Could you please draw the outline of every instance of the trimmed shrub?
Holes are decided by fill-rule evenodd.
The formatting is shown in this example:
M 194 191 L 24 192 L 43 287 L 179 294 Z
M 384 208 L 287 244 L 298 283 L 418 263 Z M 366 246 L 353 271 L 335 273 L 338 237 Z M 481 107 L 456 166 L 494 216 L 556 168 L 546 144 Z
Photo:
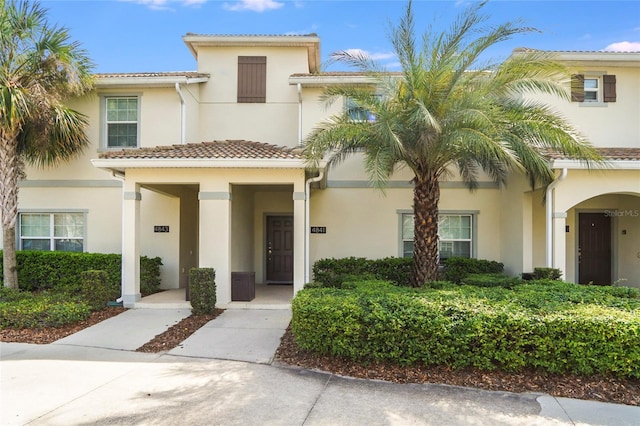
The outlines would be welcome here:
M 192 268 L 189 273 L 189 282 L 190 300 L 192 307 L 192 312 L 194 315 L 209 314 L 213 314 L 215 309 L 216 297 L 215 270 L 212 268 Z
M 412 258 L 399 258 L 391 257 L 380 259 L 369 259 L 363 258 L 349 257 L 338 259 L 333 258 L 327 259 L 321 259 L 315 262 L 313 268 L 313 274 L 315 285 L 326 287 L 340 288 L 344 282 L 356 280 L 383 280 L 390 281 L 397 285 L 409 285 L 411 272 Z
M 63 301 L 48 295 L 38 295 L 25 298 L 17 301 L 0 303 L 0 328 L 29 328 L 58 327 L 71 323 L 87 319 L 90 313 L 90 308 L 88 304 L 82 302 L 72 301 Z
M 533 279 L 539 280 L 542 279 L 560 280 L 562 275 L 561 269 L 546 267 L 534 267 Z
M 443 290 L 428 288 L 415 289 L 396 287 L 384 282 L 353 283 L 353 289 L 316 288 L 299 291 L 292 302 L 292 332 L 301 349 L 365 362 L 378 361 L 406 364 L 447 365 L 457 368 L 472 367 L 516 371 L 527 368 L 539 369 L 555 373 L 571 373 L 583 375 L 602 374 L 640 379 L 640 301 L 615 294 L 607 288 L 588 287 L 556 281 L 530 281 L 509 289 L 501 287 L 476 287 L 442 283 Z
M 491 274 L 486 273 L 484 274 L 470 274 L 463 278 L 462 277 L 461 284 L 480 287 L 498 287 L 511 288 L 523 282 L 521 279 L 507 276 L 503 274 L 497 274 L 499 273 Z
M 81 272 L 82 284 L 80 288 L 80 296 L 89 306 L 93 311 L 102 310 L 106 308 L 109 301 L 113 299 L 108 283 L 108 276 L 107 272 L 99 270 L 90 270 Z
M 504 270 L 504 265 L 500 262 L 478 259 L 457 257 L 453 257 L 445 260 L 443 275 L 443 279 L 449 281 L 456 283 L 460 283 L 468 274 L 501 274 Z
M 81 253 L 46 251 L 17 251 L 18 276 L 20 289 L 31 291 L 40 291 L 53 289 L 67 293 L 71 295 L 79 293 L 81 285 L 81 272 L 88 270 L 102 270 L 106 272 L 112 300 L 121 295 L 121 254 Z M 140 262 L 141 292 L 143 296 L 158 292 L 160 284 L 160 267 L 163 263 L 159 257 L 149 258 L 141 255 Z M 2 276 L 2 265 L 0 261 L 0 279 Z

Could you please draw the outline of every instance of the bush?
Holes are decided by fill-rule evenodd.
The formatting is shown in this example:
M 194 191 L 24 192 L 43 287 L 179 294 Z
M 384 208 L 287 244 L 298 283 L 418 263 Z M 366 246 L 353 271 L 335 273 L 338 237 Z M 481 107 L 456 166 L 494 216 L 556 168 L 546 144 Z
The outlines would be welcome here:
M 315 262 L 313 268 L 314 285 L 335 288 L 340 288 L 344 282 L 356 280 L 383 280 L 390 281 L 398 285 L 409 285 L 411 272 L 412 259 L 408 258 L 399 258 L 391 257 L 373 260 L 364 258 L 349 257 L 338 259 L 321 259 Z
M 209 314 L 213 314 L 215 309 L 216 297 L 215 270 L 212 268 L 192 268 L 189 273 L 189 282 L 190 300 L 192 307 L 192 311 L 194 315 Z
M 450 281 L 456 283 L 460 283 L 468 274 L 499 274 L 504 272 L 504 265 L 500 262 L 478 259 L 457 257 L 453 257 L 445 260 L 443 276 L 444 280 Z
M 31 291 L 40 291 L 53 289 L 67 293 L 71 295 L 79 293 L 81 285 L 81 272 L 88 270 L 104 270 L 108 276 L 108 285 L 110 289 L 110 298 L 115 299 L 121 295 L 121 254 L 79 253 L 48 251 L 17 251 L 18 276 L 20 289 Z M 141 256 L 140 264 L 141 292 L 143 296 L 157 292 L 160 285 L 160 267 L 163 263 L 159 257 L 151 258 Z M 2 265 L 0 261 L 0 279 L 2 276 Z
M 374 282 L 354 283 L 353 289 L 314 288 L 298 292 L 292 303 L 292 332 L 301 349 L 365 362 L 378 361 L 405 364 L 448 365 L 455 368 L 472 367 L 513 371 L 531 368 L 557 373 L 571 373 L 583 375 L 601 374 L 640 378 L 640 301 L 611 292 L 610 288 L 589 287 L 549 280 L 527 282 L 509 289 L 501 287 L 476 287 L 438 282 L 442 290 L 430 288 L 412 289 L 392 286 L 388 283 Z
M 91 310 L 102 310 L 106 308 L 109 301 L 113 299 L 108 283 L 108 276 L 107 272 L 99 270 L 89 270 L 81 273 L 82 284 L 80 291 L 80 295 L 84 301 L 88 304 Z
M 62 301 L 53 296 L 47 295 L 31 295 L 20 300 L 0 303 L 0 328 L 28 328 L 59 327 L 71 323 L 87 319 L 90 313 L 90 308 L 88 304 L 82 302 L 72 301 Z
M 555 268 L 543 267 L 535 267 L 534 269 L 533 278 L 538 280 L 543 279 L 560 280 L 562 273 L 559 269 Z
M 492 274 L 486 273 L 484 274 L 470 274 L 463 278 L 462 279 L 461 284 L 480 287 L 498 287 L 511 288 L 523 282 L 518 278 L 509 277 L 503 274 L 496 273 Z

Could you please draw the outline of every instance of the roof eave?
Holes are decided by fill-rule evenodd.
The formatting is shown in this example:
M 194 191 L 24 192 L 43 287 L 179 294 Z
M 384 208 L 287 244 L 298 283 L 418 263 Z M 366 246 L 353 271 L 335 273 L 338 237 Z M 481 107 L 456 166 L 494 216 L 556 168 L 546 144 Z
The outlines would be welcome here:
M 95 88 L 114 88 L 137 87 L 174 87 L 176 83 L 181 84 L 193 84 L 204 83 L 208 81 L 209 77 L 166 76 L 158 77 L 141 77 L 129 76 L 115 77 L 107 77 L 97 78 L 95 82 Z
M 306 87 L 322 87 L 334 85 L 357 85 L 355 84 L 369 85 L 376 84 L 377 80 L 372 77 L 359 75 L 357 76 L 337 76 L 315 75 L 308 76 L 289 76 L 289 85 L 295 85 L 299 84 Z
M 107 159 L 91 159 L 93 167 L 109 170 L 123 171 L 127 169 L 142 168 L 228 168 L 297 169 L 306 169 L 306 163 L 304 159 L 221 159 L 199 158 L 189 158 L 161 159 L 153 158 Z
M 596 169 L 605 170 L 609 169 L 618 170 L 640 170 L 640 160 L 608 160 L 604 163 L 600 164 L 595 163 L 591 164 L 587 164 L 584 162 L 576 160 L 562 159 L 557 159 L 552 161 L 552 169 L 564 169 L 562 168 L 570 169 Z

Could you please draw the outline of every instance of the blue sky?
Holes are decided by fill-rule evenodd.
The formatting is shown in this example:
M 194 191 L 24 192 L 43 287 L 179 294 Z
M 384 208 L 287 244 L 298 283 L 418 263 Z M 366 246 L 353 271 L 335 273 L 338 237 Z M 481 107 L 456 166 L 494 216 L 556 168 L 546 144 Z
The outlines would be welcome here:
M 69 29 L 73 39 L 80 41 L 96 64 L 95 72 L 187 71 L 196 69 L 195 60 L 180 38 L 188 32 L 200 34 L 304 34 L 315 33 L 320 36 L 322 60 L 326 61 L 332 51 L 358 49 L 365 51 L 392 70 L 397 66 L 388 37 L 389 23 L 397 23 L 406 6 L 406 0 L 331 0 L 74 0 L 41 0 L 41 4 L 49 10 L 49 20 Z M 523 25 L 535 27 L 542 32 L 519 36 L 494 48 L 489 55 L 491 59 L 502 60 L 517 46 L 549 50 L 605 50 L 640 51 L 640 0 L 614 1 L 546 1 L 492 0 L 483 10 L 490 18 L 489 23 L 523 20 Z M 472 2 L 468 0 L 447 1 L 414 0 L 416 28 L 419 35 L 431 25 L 436 29 L 443 29 Z M 345 68 L 333 66 L 332 70 Z

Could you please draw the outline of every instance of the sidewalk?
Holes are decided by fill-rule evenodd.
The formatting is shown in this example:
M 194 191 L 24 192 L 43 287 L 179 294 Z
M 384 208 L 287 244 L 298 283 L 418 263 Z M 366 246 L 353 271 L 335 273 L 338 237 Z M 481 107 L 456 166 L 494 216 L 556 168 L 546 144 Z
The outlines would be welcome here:
M 230 425 L 420 425 L 427 424 L 566 425 L 577 424 L 640 425 L 640 408 L 552 397 L 538 394 L 517 394 L 438 385 L 399 384 L 346 378 L 328 374 L 271 365 L 273 356 L 290 318 L 290 310 L 228 310 L 194 334 L 179 347 L 164 354 L 137 353 L 132 351 L 189 313 L 181 310 L 145 310 L 131 310 L 50 345 L 0 343 L 0 389 L 2 413 L 0 419 L 2 425 L 142 424 L 181 425 L 219 424 Z

